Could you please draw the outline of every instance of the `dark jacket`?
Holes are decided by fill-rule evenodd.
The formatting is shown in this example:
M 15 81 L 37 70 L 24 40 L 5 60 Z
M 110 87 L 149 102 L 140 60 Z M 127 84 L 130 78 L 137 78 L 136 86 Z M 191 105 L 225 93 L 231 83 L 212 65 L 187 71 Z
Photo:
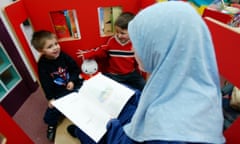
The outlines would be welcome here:
M 40 82 L 43 89 L 48 100 L 55 99 L 56 99 L 69 93 L 73 91 L 66 90 L 66 86 L 69 81 L 75 82 L 74 83 L 75 87 L 74 88 L 75 90 L 81 88 L 79 87 L 83 84 L 82 83 L 79 78 L 80 70 L 76 63 L 71 57 L 66 54 L 62 52 L 61 52 L 58 58 L 53 60 L 49 59 L 46 59 L 44 56 L 40 57 L 38 64 L 38 73 Z

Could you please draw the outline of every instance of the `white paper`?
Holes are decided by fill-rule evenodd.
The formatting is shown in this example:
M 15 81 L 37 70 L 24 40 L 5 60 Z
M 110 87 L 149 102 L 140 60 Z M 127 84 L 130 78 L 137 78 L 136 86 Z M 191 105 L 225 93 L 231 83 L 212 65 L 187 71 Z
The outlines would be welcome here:
M 52 104 L 67 117 L 84 132 L 91 137 L 94 141 L 98 142 L 106 132 L 106 126 L 108 121 L 113 118 L 117 118 L 125 104 L 134 93 L 134 91 L 103 75 L 100 73 L 93 77 L 83 83 L 83 86 L 80 88 L 78 93 L 76 92 L 67 95 L 54 101 Z

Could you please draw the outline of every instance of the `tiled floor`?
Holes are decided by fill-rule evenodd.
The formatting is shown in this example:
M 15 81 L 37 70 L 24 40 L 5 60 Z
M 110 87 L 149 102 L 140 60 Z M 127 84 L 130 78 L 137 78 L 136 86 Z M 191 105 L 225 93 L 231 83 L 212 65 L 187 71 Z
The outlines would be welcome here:
M 36 144 L 80 144 L 80 141 L 77 139 L 72 137 L 67 133 L 66 128 L 71 122 L 67 119 L 64 119 L 62 123 L 58 126 L 55 142 L 49 142 L 47 138 L 46 137 L 46 132 L 47 126 L 43 121 L 43 116 L 46 109 L 47 103 L 45 97 L 41 88 L 38 88 L 36 92 L 33 93 L 21 107 L 13 117 L 13 118 L 16 122 L 33 141 Z

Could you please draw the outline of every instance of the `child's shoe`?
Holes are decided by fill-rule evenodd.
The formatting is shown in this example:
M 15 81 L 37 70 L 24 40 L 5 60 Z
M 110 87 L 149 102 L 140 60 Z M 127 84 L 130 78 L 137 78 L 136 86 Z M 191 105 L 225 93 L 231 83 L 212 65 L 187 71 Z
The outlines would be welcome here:
M 75 133 L 75 131 L 77 128 L 78 127 L 73 124 L 72 124 L 68 126 L 67 129 L 68 133 L 73 137 L 76 138 L 77 137 Z
M 47 131 L 47 137 L 50 141 L 54 141 L 56 132 L 56 127 L 54 126 L 50 126 L 49 124 Z

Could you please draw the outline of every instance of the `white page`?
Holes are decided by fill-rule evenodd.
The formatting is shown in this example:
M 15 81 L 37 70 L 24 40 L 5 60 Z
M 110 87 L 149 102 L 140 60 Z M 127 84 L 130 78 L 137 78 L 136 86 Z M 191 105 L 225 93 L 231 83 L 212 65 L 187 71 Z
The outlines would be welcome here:
M 134 93 L 134 91 L 106 77 L 100 73 L 85 82 L 81 88 L 78 93 L 72 93 L 65 96 L 53 102 L 53 105 L 67 117 L 83 131 L 88 135 L 95 141 L 98 142 L 106 132 L 106 127 L 107 123 L 111 118 L 115 118 L 117 117 L 128 100 Z
M 119 83 L 101 74 L 97 74 L 96 76 L 92 78 L 85 82 L 83 87 L 81 88 L 80 92 L 84 93 L 86 92 L 89 97 L 94 97 L 95 100 L 99 100 L 98 101 L 97 103 L 107 112 L 113 117 L 115 118 L 118 116 L 125 104 L 128 100 L 134 93 L 134 91 Z
M 53 105 L 67 117 L 77 126 L 87 134 L 94 140 L 97 142 L 98 141 L 99 141 L 106 131 L 106 127 L 107 126 L 102 123 L 107 123 L 111 118 L 109 114 L 103 111 L 95 105 L 93 107 L 93 103 L 87 99 L 86 98 L 86 97 L 77 93 L 72 93 L 68 95 L 57 100 L 53 102 Z

